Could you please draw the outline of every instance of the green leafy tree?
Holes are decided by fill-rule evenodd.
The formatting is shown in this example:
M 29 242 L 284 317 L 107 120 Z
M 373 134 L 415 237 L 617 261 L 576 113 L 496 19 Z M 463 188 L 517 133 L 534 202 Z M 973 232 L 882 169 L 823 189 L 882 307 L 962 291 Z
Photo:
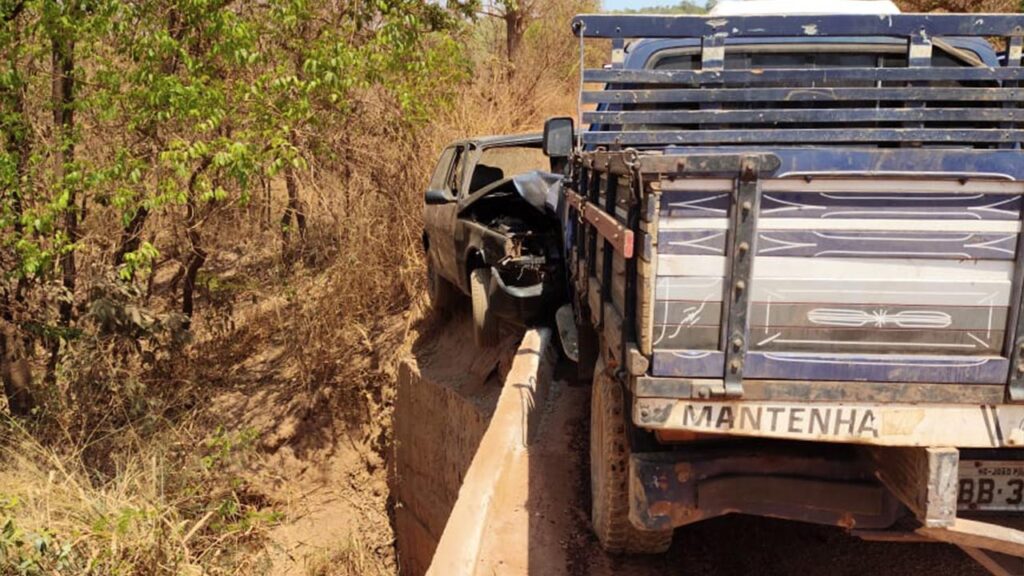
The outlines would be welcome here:
M 707 7 L 696 2 L 687 0 L 683 0 L 674 5 L 654 7 L 648 7 L 636 9 L 625 9 L 616 12 L 627 14 L 681 14 L 698 15 L 703 14 L 714 6 L 714 1 L 708 2 Z
M 1020 0 L 897 0 L 897 3 L 904 12 L 929 12 L 938 11 L 955 13 L 956 12 L 1011 12 L 1020 11 L 1024 5 Z
M 337 152 L 333 145 L 343 144 L 346 136 L 345 127 L 351 115 L 358 112 L 360 93 L 379 88 L 389 92 L 413 125 L 428 119 L 430 110 L 450 88 L 441 83 L 458 81 L 457 70 L 448 75 L 443 73 L 460 55 L 451 37 L 436 34 L 458 25 L 456 20 L 433 4 L 409 0 L 386 3 L 357 3 L 340 12 L 305 0 L 286 0 L 272 6 L 261 20 L 260 37 L 267 40 L 259 59 L 262 65 L 245 98 L 252 107 L 251 137 L 264 143 L 261 152 L 266 175 L 270 178 L 283 173 L 288 197 L 287 207 L 280 221 L 286 242 L 294 221 L 301 238 L 305 236 L 307 223 L 296 174 L 314 162 L 331 161 Z M 322 135 L 337 135 L 340 140 L 324 139 Z
M 298 229 L 301 238 L 309 225 L 300 190 L 300 173 L 345 165 L 346 126 L 368 94 L 384 95 L 396 106 L 397 131 L 408 132 L 427 121 L 437 106 L 450 104 L 454 86 L 464 78 L 465 60 L 456 36 L 464 15 L 427 0 L 324 2 L 297 0 L 245 3 L 223 0 L 0 0 L 0 264 L 0 319 L 24 337 L 29 353 L 37 336 L 49 343 L 48 377 L 53 380 L 70 343 L 89 327 L 78 318 L 92 309 L 93 289 L 110 276 L 128 284 L 146 282 L 158 261 L 175 261 L 179 268 L 169 284 L 186 323 L 196 312 L 196 292 L 204 264 L 229 235 L 217 227 L 230 219 L 244 217 L 256 183 L 283 178 L 288 197 L 281 230 Z M 150 229 L 154 217 L 166 226 Z M 17 348 L 5 340 L 4 351 Z M 148 295 L 146 290 L 124 293 Z

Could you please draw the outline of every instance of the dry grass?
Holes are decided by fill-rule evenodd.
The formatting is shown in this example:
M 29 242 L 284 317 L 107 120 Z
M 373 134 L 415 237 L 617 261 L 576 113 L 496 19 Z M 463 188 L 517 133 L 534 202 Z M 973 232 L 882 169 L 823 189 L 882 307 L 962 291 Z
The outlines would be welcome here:
M 266 527 L 277 520 L 275 513 L 246 500 L 244 484 L 229 471 L 248 449 L 240 437 L 223 433 L 185 451 L 186 457 L 172 449 L 179 443 L 149 441 L 142 449 L 126 450 L 117 458 L 115 474 L 108 478 L 97 478 L 95 469 L 83 458 L 83 452 L 63 453 L 44 447 L 23 430 L 9 424 L 0 453 L 0 575 L 62 574 L 109 575 L 188 574 L 256 574 L 259 569 L 243 552 Z
M 320 555 L 311 560 L 306 569 L 307 576 L 386 576 L 392 573 L 389 569 L 382 565 L 376 556 L 368 552 L 367 547 L 359 537 L 355 536 L 335 551 Z

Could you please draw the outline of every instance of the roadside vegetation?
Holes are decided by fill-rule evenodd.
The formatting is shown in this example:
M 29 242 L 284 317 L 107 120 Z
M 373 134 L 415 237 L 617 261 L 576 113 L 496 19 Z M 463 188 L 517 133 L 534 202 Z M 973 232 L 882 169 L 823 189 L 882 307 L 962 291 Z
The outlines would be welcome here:
M 497 1 L 359 0 L 236 2 L 229 0 L 0 0 L 0 461 L 0 575 L 264 574 L 292 561 L 308 574 L 389 574 L 396 567 L 380 480 L 385 470 L 394 366 L 422 301 L 421 208 L 423 187 L 441 146 L 464 135 L 538 130 L 547 116 L 576 113 L 578 57 L 567 23 L 573 14 L 597 9 L 594 0 L 507 0 Z M 347 533 L 326 550 L 284 549 L 289 527 L 302 519 L 296 503 L 346 482 Z M 919 9 L 1009 10 L 1017 0 L 918 2 Z
M 910 12 L 982 12 L 995 13 L 1024 11 L 1024 3 L 1020 0 L 895 0 L 903 11 Z
M 714 0 L 710 1 L 706 9 L 704 2 L 696 2 L 689 0 L 684 0 L 675 4 L 662 7 L 647 7 L 632 9 L 625 9 L 617 12 L 625 14 L 687 14 L 698 15 L 704 13 L 714 5 Z
M 393 367 L 421 292 L 420 223 L 422 187 L 444 142 L 469 134 L 537 129 L 546 115 L 573 112 L 576 63 L 567 22 L 573 13 L 594 8 L 584 1 L 435 3 L 424 0 L 233 2 L 229 0 L 0 0 L 0 393 L 0 574 L 257 574 L 279 571 L 285 555 L 310 574 L 387 574 L 395 567 L 384 501 L 377 488 L 363 503 L 360 485 L 383 476 Z M 350 481 L 353 516 L 334 549 L 280 551 L 276 534 L 299 520 L 291 483 L 313 491 Z M 309 468 L 341 451 L 357 455 L 333 479 L 307 480 Z

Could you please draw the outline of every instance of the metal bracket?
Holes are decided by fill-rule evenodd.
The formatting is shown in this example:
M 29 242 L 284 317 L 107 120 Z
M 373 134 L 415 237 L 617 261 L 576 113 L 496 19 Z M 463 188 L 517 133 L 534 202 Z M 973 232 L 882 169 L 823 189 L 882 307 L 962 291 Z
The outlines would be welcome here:
M 701 58 L 703 70 L 723 70 L 725 62 L 725 44 L 727 37 L 727 33 L 717 33 L 708 35 L 702 37 L 702 47 Z
M 595 206 L 579 195 L 571 191 L 566 191 L 565 196 L 568 204 L 577 210 L 583 220 L 593 226 L 599 236 L 605 240 L 626 259 L 634 258 L 634 233 L 622 225 L 606 212 Z
M 921 30 L 911 35 L 909 40 L 908 59 L 908 63 L 910 67 L 927 67 L 931 66 L 933 51 L 933 45 L 925 30 Z
M 1010 365 L 1010 371 L 1007 389 L 1008 398 L 1014 402 L 1024 402 L 1024 277 L 1022 277 L 1022 267 L 1024 267 L 1024 234 L 1021 234 L 1017 244 L 1017 253 L 1014 289 L 1018 297 L 1015 309 L 1012 314 L 1016 315 L 1015 332 L 1016 338 L 1012 345 L 1014 347 L 1009 351 Z
M 1024 402 L 1024 233 L 1020 233 L 1017 238 L 1014 273 L 1011 297 L 1010 319 L 1008 325 L 1014 328 L 1015 339 L 1007 344 L 1012 347 L 1004 352 L 1010 360 L 1010 365 L 1007 389 L 1007 395 L 1010 401 L 1017 402 Z M 1019 220 L 1024 227 L 1024 212 L 1023 210 Z
M 1022 64 L 1022 56 L 1024 56 L 1024 37 L 1017 36 L 1009 37 L 1009 43 L 1007 49 L 1007 60 L 1005 65 L 1008 67 L 1019 68 Z M 1020 86 L 1019 82 L 1008 82 L 1003 82 L 1003 88 L 1016 88 Z M 1014 103 L 1004 103 L 1002 108 L 1013 109 L 1020 108 L 1019 102 Z M 1008 143 L 1000 147 L 1010 149 L 1019 148 L 1019 144 Z M 1012 129 L 1019 125 L 1011 122 L 1002 124 L 1003 128 Z
M 745 157 L 741 163 L 741 168 L 733 200 L 733 233 L 729 248 L 731 268 L 727 285 L 729 290 L 726 301 L 728 307 L 725 330 L 725 383 L 724 396 L 729 397 L 738 397 L 743 395 L 743 375 L 748 346 L 750 297 L 753 266 L 757 234 L 757 220 L 760 202 L 759 157 Z

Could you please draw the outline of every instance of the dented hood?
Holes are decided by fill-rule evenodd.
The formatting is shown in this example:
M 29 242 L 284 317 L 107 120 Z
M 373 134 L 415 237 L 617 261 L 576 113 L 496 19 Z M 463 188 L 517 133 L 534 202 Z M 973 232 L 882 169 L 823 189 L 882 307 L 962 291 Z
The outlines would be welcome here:
M 459 211 L 463 211 L 480 199 L 498 192 L 507 190 L 509 182 L 518 195 L 539 212 L 554 215 L 556 212 L 563 176 L 545 171 L 536 170 L 519 174 L 493 183 L 471 194 L 460 204 Z

